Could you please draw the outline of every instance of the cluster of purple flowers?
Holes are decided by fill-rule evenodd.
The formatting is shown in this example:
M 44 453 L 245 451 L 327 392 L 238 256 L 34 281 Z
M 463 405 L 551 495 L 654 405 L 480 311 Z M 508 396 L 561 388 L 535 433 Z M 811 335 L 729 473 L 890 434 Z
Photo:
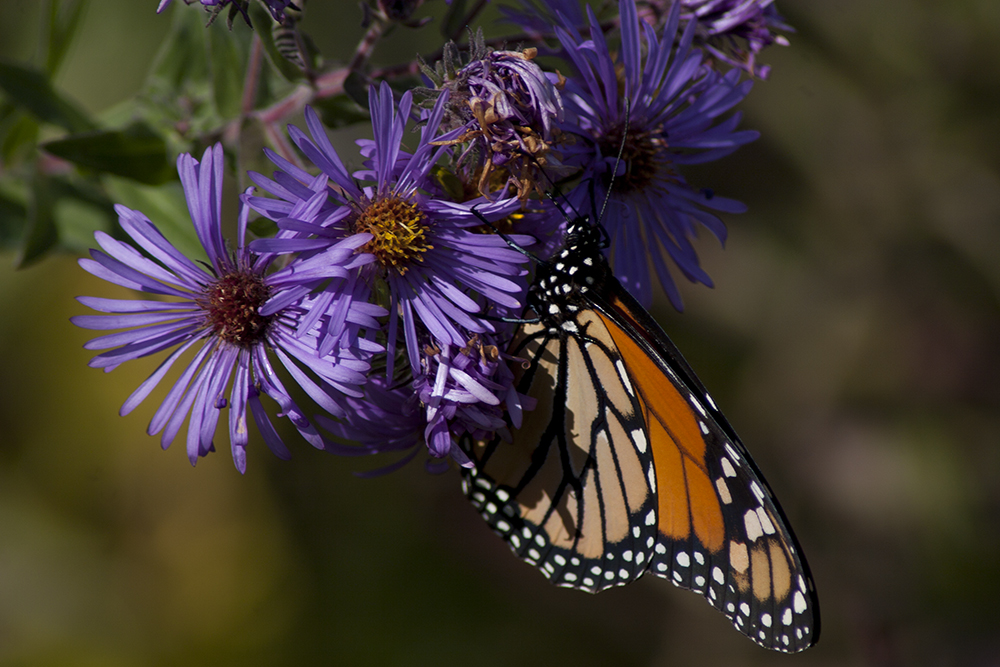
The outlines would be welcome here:
M 126 401 L 121 412 L 127 414 L 149 395 L 185 351 L 193 354 L 157 410 L 148 428 L 168 447 L 188 418 L 187 449 L 192 464 L 211 450 L 222 408 L 229 407 L 229 438 L 238 470 L 245 470 L 249 412 L 268 446 L 281 458 L 289 453 L 259 397 L 266 394 L 305 439 L 318 448 L 344 454 L 405 452 L 400 464 L 422 452 L 466 466 L 472 464 L 457 444 L 459 437 L 486 438 L 518 426 L 533 402 L 513 388 L 518 361 L 505 353 L 522 313 L 533 270 L 531 256 L 546 257 L 559 247 L 566 213 L 602 217 L 615 274 L 643 303 L 651 302 L 654 276 L 678 309 L 682 305 L 671 271 L 710 286 L 691 241 L 700 225 L 724 241 L 725 229 L 716 212 L 741 212 L 743 205 L 686 182 L 683 165 L 718 159 L 758 136 L 738 129 L 740 113 L 728 113 L 751 89 L 745 66 L 722 68 L 721 50 L 705 41 L 705 35 L 750 35 L 751 53 L 775 39 L 759 32 L 779 24 L 770 2 L 676 2 L 661 15 L 634 0 L 620 0 L 617 27 L 609 26 L 571 0 L 561 0 L 522 24 L 526 30 L 555 37 L 568 73 L 543 70 L 534 59 L 538 50 L 492 51 L 481 41 L 465 56 L 450 48 L 444 66 L 427 70 L 429 89 L 397 95 L 385 83 L 370 90 L 373 140 L 359 140 L 361 169 L 349 172 L 314 111 L 305 110 L 306 131 L 290 125 L 289 137 L 310 165 L 306 170 L 269 151 L 276 169 L 271 176 L 250 172 L 253 187 L 242 194 L 235 249 L 227 246 L 221 231 L 223 151 L 217 144 L 198 160 L 185 153 L 177 163 L 193 224 L 208 259 L 192 260 L 175 249 L 142 213 L 118 206 L 121 225 L 135 246 L 98 232 L 99 249 L 80 262 L 85 270 L 105 280 L 170 300 L 121 300 L 81 297 L 80 302 L 106 315 L 78 316 L 73 321 L 83 328 L 124 331 L 96 337 L 86 347 L 102 351 L 90 364 L 109 371 L 128 360 L 170 350 L 168 358 Z M 251 213 L 274 222 L 275 236 L 245 241 Z M 298 406 L 303 395 L 320 410 L 312 416 Z M 267 2 L 276 17 L 291 2 Z M 407 126 L 415 122 L 419 133 L 409 141 Z

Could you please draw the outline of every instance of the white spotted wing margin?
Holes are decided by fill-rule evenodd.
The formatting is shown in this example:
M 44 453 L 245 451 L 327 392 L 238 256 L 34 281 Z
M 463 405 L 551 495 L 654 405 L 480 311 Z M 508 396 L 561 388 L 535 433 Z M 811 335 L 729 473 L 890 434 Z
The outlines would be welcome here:
M 535 410 L 525 413 L 523 427 L 512 431 L 514 441 L 462 442 L 476 467 L 464 471 L 463 488 L 474 506 L 520 558 L 537 567 L 545 577 L 557 585 L 595 592 L 634 581 L 647 570 L 657 541 L 655 481 L 651 453 L 646 446 L 636 447 L 627 434 L 641 432 L 642 422 L 635 397 L 627 380 L 616 372 L 621 363 L 599 318 L 580 317 L 574 330 L 548 329 L 540 324 L 524 325 L 510 350 L 512 354 L 531 361 L 518 377 L 518 390 L 539 400 Z
M 649 358 L 654 359 L 680 396 L 699 428 L 705 452 L 697 468 L 708 480 L 722 516 L 723 540 L 701 540 L 691 518 L 686 530 L 661 525 L 650 570 L 678 586 L 698 592 L 731 620 L 735 628 L 766 649 L 795 653 L 813 645 L 819 637 L 819 609 L 814 585 L 807 563 L 781 509 L 752 458 L 689 365 L 655 321 L 615 281 L 599 293 L 590 295 L 592 306 L 618 325 Z M 645 396 L 642 383 L 637 383 L 642 404 L 657 402 L 657 396 Z M 694 501 L 688 488 L 689 517 L 694 517 Z M 663 487 L 669 487 L 669 475 L 661 475 Z M 660 494 L 675 492 L 676 488 L 662 488 Z M 664 454 L 654 446 L 654 457 Z

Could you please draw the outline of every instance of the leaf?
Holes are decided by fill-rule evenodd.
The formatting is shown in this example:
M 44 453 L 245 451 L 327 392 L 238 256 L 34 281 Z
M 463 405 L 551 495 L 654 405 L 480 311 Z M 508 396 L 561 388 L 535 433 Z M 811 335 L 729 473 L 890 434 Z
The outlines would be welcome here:
M 0 193 L 0 248 L 11 249 L 18 245 L 24 236 L 28 218 L 28 208 L 24 202 L 9 196 L 5 193 Z
M 40 172 L 36 172 L 31 184 L 31 198 L 29 206 L 27 223 L 20 252 L 15 264 L 17 268 L 24 268 L 40 259 L 57 244 L 59 238 L 53 215 L 53 202 L 47 177 Z
M 0 86 L 12 101 L 22 106 L 42 121 L 58 125 L 73 133 L 85 132 L 96 128 L 93 122 L 76 106 L 58 93 L 44 74 L 27 66 L 0 61 Z
M 206 29 L 208 33 L 208 59 L 212 80 L 213 97 L 217 112 L 223 119 L 234 118 L 240 114 L 243 83 L 244 66 L 233 35 L 227 31 L 221 23 L 216 23 Z
M 162 184 L 172 179 L 176 172 L 167 158 L 166 144 L 163 138 L 143 123 L 136 123 L 122 130 L 103 130 L 74 135 L 46 143 L 40 146 L 50 153 L 86 168 L 101 172 L 113 174 L 148 184 Z
M 28 113 L 19 110 L 0 125 L 2 129 L 2 144 L 0 144 L 0 158 L 7 167 L 18 162 L 20 157 L 24 157 L 32 153 L 38 138 L 39 126 L 38 121 Z
M 467 21 L 466 10 L 466 0 L 452 0 L 441 24 L 441 33 L 444 38 L 448 40 L 456 39 L 459 36 Z
M 343 85 L 345 93 L 357 104 L 364 109 L 369 109 L 369 82 L 365 76 L 356 71 L 352 71 L 346 78 Z
M 370 116 L 366 108 L 359 106 L 352 98 L 345 94 L 335 96 L 316 99 L 312 101 L 311 105 L 320 112 L 323 124 L 332 129 L 339 128 L 369 120 Z
M 174 11 L 171 29 L 155 58 L 144 87 L 146 93 L 159 93 L 178 92 L 194 83 L 207 80 L 209 76 L 206 54 L 206 37 L 201 13 L 193 11 Z
M 68 51 L 76 32 L 80 25 L 84 10 L 88 4 L 87 0 L 69 0 L 66 7 L 61 8 L 59 0 L 50 0 L 48 23 L 48 37 L 45 62 L 45 70 L 51 78 L 55 75 Z

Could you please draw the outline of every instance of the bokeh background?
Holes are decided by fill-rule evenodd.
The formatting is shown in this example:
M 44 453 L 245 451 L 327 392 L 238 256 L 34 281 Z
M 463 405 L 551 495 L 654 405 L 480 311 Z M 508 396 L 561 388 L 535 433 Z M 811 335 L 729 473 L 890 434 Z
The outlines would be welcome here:
M 461 495 L 458 474 L 428 475 L 418 463 L 386 477 L 362 480 L 353 474 L 379 462 L 336 458 L 297 443 L 292 462 L 278 461 L 256 440 L 242 477 L 225 451 L 189 466 L 181 446 L 164 452 L 144 433 L 154 402 L 121 419 L 117 408 L 157 362 L 131 363 L 107 375 L 89 368 L 82 345 L 91 335 L 67 322 L 85 310 L 73 296 L 119 294 L 80 270 L 68 252 L 15 272 L 13 255 L 0 256 L 0 663 L 4 665 L 858 665 L 1000 665 L 1000 8 L 994 0 L 781 1 L 778 7 L 798 32 L 764 54 L 774 71 L 746 99 L 744 126 L 760 129 L 763 138 L 724 161 L 690 174 L 690 180 L 747 202 L 750 212 L 730 218 L 726 250 L 704 237 L 698 246 L 716 288 L 682 286 L 687 311 L 653 310 L 736 425 L 780 499 L 810 560 L 822 603 L 823 635 L 818 646 L 795 658 L 769 653 L 748 642 L 702 600 L 653 577 L 597 596 L 554 588 L 491 533 Z M 94 0 L 58 85 L 95 115 L 136 93 L 171 19 L 154 15 L 155 0 Z M 344 0 L 311 0 L 307 26 L 327 56 L 345 58 L 360 33 L 357 4 Z M 40 2 L 0 0 L 0 57 L 26 61 L 37 51 Z M 395 38 L 374 60 L 387 65 L 433 49 L 437 32 L 430 27 Z M 337 131 L 338 145 L 349 146 L 351 131 Z

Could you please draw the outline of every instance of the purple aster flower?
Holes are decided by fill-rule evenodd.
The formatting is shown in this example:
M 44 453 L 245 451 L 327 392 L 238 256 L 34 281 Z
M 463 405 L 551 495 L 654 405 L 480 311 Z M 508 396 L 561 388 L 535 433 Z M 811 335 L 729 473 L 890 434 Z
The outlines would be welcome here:
M 558 93 L 543 71 L 533 62 L 538 50 L 531 48 L 520 51 L 493 51 L 486 46 L 480 29 L 473 39 L 469 62 L 457 71 L 453 69 L 460 58 L 456 45 L 449 43 L 445 48 L 443 59 L 434 70 L 424 65 L 423 70 L 439 90 L 447 90 L 449 95 L 443 124 L 448 131 L 461 126 L 463 131 L 449 142 L 434 142 L 449 145 L 466 144 L 466 148 L 456 161 L 483 196 L 505 191 L 509 185 L 523 202 L 535 189 L 540 193 L 549 188 L 541 171 L 558 128 L 554 125 L 563 118 L 562 104 Z
M 652 299 L 650 265 L 676 308 L 683 305 L 667 266 L 668 257 L 687 279 L 711 286 L 711 280 L 701 268 L 691 240 L 699 223 L 724 242 L 727 230 L 714 212 L 738 213 L 746 210 L 743 204 L 688 185 L 678 167 L 714 160 L 757 138 L 756 131 L 735 131 L 742 114 L 736 113 L 716 125 L 716 119 L 744 98 L 753 82 L 740 82 L 738 69 L 723 75 L 703 66 L 700 52 L 690 49 L 696 26 L 690 23 L 674 49 L 681 5 L 675 4 L 660 40 L 648 24 L 638 19 L 634 0 L 620 0 L 622 44 L 613 56 L 592 13 L 590 40 L 557 25 L 556 33 L 579 73 L 567 80 L 563 95 L 568 115 L 564 128 L 584 139 L 562 147 L 567 163 L 583 167 L 583 184 L 569 197 L 578 212 L 594 214 L 607 195 L 618 152 L 623 158 L 611 190 L 607 214 L 602 221 L 612 240 L 614 274 L 647 308 Z
M 514 387 L 514 376 L 507 364 L 512 359 L 496 346 L 489 335 L 476 335 L 462 348 L 446 345 L 425 344 L 420 363 L 420 371 L 412 382 L 392 388 L 387 387 L 385 376 L 375 376 L 367 383 L 365 400 L 348 398 L 349 408 L 345 417 L 336 421 L 318 415 L 318 422 L 340 440 L 358 443 L 359 447 L 343 452 L 349 454 L 365 453 L 378 454 L 401 451 L 407 452 L 403 458 L 377 472 L 388 472 L 404 465 L 418 454 L 423 443 L 435 459 L 450 459 L 467 468 L 473 464 L 456 442 L 464 433 L 475 439 L 491 439 L 495 431 L 506 432 L 505 410 L 515 428 L 521 426 L 523 410 L 534 409 L 535 399 L 518 393 Z
M 467 432 L 474 440 L 490 439 L 494 432 L 505 428 L 504 409 L 509 413 L 511 422 L 516 428 L 520 427 L 523 409 L 534 409 L 534 399 L 518 393 L 513 384 L 514 377 L 506 363 L 512 358 L 500 351 L 489 336 L 473 336 L 466 346 L 456 349 L 450 345 L 426 345 L 421 361 L 421 372 L 414 380 L 413 387 L 425 411 L 427 424 L 424 433 L 424 439 L 432 455 L 438 458 L 450 457 L 463 467 L 472 467 L 472 462 L 457 444 L 457 439 Z
M 178 252 L 142 213 L 117 205 L 121 227 L 145 253 L 100 231 L 95 236 L 103 251 L 95 250 L 79 264 L 90 273 L 118 285 L 174 299 L 170 301 L 79 297 L 80 303 L 110 315 L 76 316 L 71 321 L 85 329 L 127 329 L 88 341 L 86 349 L 106 350 L 93 358 L 89 365 L 109 371 L 129 360 L 174 349 L 156 371 L 125 401 L 120 413 L 125 416 L 144 400 L 185 352 L 195 350 L 195 355 L 170 390 L 150 422 L 149 435 L 162 432 L 162 446 L 170 446 L 188 415 L 187 452 L 192 463 L 214 449 L 213 438 L 222 408 L 229 407 L 229 432 L 234 461 L 240 472 L 245 471 L 248 410 L 269 447 L 281 459 L 290 455 L 261 403 L 260 393 L 270 396 L 308 442 L 321 449 L 326 444 L 283 385 L 272 362 L 272 354 L 302 389 L 325 410 L 343 416 L 343 396 L 359 397 L 369 366 L 366 357 L 380 348 L 363 337 L 360 330 L 379 326 L 370 315 L 353 309 L 340 319 L 338 331 L 326 330 L 324 335 L 337 337 L 338 343 L 329 355 L 320 355 L 317 349 L 319 323 L 304 333 L 300 325 L 312 305 L 302 298 L 289 302 L 288 292 L 297 288 L 299 272 L 314 270 L 332 280 L 341 280 L 375 258 L 356 252 L 371 236 L 355 235 L 325 249 L 321 271 L 295 262 L 280 270 L 267 273 L 272 256 L 254 254 L 244 245 L 249 209 L 245 204 L 240 211 L 236 251 L 229 254 L 221 233 L 223 155 L 220 144 L 206 150 L 200 163 L 187 153 L 178 157 L 178 170 L 196 232 L 209 259 L 198 263 Z
M 482 199 L 461 203 L 446 199 L 431 171 L 447 148 L 433 145 L 448 95 L 442 94 L 433 110 L 425 113 L 419 141 L 412 155 L 402 150 L 405 125 L 410 116 L 411 94 L 405 92 L 397 107 L 388 84 L 370 93 L 374 140 L 358 140 L 367 167 L 351 176 L 327 137 L 316 113 L 307 108 L 306 119 L 310 136 L 293 126 L 289 128 L 290 137 L 309 159 L 331 180 L 327 210 L 348 206 L 349 212 L 321 230 L 299 227 L 308 238 L 267 240 L 267 251 L 292 252 L 301 250 L 302 239 L 313 243 L 316 249 L 348 234 L 369 233 L 373 239 L 363 248 L 377 259 L 366 271 L 370 278 L 387 286 L 390 315 L 388 326 L 388 376 L 393 377 L 396 339 L 401 326 L 412 371 L 416 374 L 419 357 L 418 328 L 426 329 L 436 340 L 463 347 L 470 333 L 494 332 L 494 325 L 484 312 L 489 308 L 519 313 L 525 286 L 524 255 L 510 248 L 497 234 L 475 232 L 484 219 L 494 222 L 519 209 L 516 197 L 492 202 Z M 264 215 L 274 218 L 313 192 L 306 186 L 316 178 L 270 151 L 269 156 L 280 169 L 272 180 L 251 172 L 254 182 L 280 199 L 251 199 L 251 204 Z M 518 244 L 529 245 L 530 237 L 515 237 Z M 362 187 L 355 178 L 370 184 Z
M 772 44 L 787 45 L 789 40 L 775 31 L 794 31 L 778 13 L 773 0 L 680 0 L 681 8 L 680 20 L 682 26 L 692 21 L 696 23 L 694 43 L 707 51 L 710 61 L 725 63 L 745 71 L 750 75 L 766 79 L 771 67 L 757 63 L 757 54 Z M 672 0 L 649 0 L 641 3 L 641 8 L 653 14 L 653 25 L 663 25 L 673 4 Z

